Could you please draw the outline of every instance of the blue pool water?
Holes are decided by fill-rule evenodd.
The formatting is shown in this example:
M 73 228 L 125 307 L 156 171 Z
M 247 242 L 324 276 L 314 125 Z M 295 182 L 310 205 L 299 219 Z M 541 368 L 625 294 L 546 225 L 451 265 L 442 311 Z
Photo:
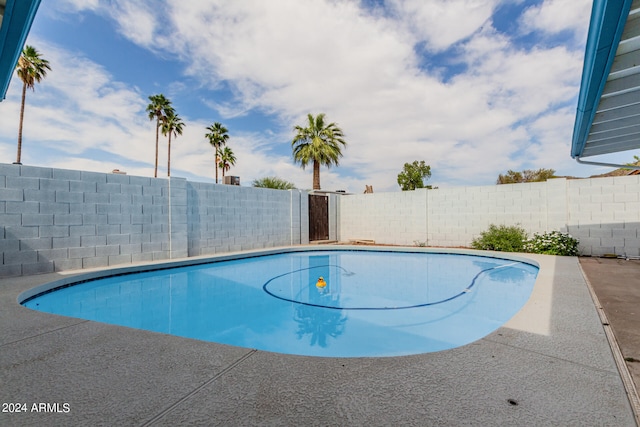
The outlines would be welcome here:
M 23 303 L 26 307 L 51 313 L 214 342 L 289 354 L 338 357 L 394 356 L 438 351 L 453 348 L 478 340 L 498 328 L 518 312 L 530 296 L 538 270 L 533 265 L 511 260 L 454 254 L 361 251 L 309 251 L 271 255 L 103 278 L 60 289 L 31 298 Z M 319 276 L 327 283 L 323 289 L 316 286 Z

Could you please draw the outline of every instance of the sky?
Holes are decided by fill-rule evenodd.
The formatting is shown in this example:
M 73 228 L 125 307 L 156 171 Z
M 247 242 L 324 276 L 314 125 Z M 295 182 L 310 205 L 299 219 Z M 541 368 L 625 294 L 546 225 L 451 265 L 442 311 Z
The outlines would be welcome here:
M 396 180 L 405 163 L 424 160 L 433 173 L 427 184 L 442 187 L 494 184 L 499 174 L 512 170 L 551 168 L 559 175 L 585 177 L 612 169 L 580 165 L 569 155 L 591 6 L 590 0 L 398 0 L 203 0 L 183 2 L 152 0 L 42 0 L 27 41 L 52 65 L 46 78 L 27 94 L 23 135 L 22 163 L 27 165 L 106 172 L 119 169 L 131 175 L 153 176 L 155 149 L 155 124 L 145 112 L 150 95 L 165 94 L 185 124 L 184 133 L 171 141 L 171 176 L 202 182 L 214 182 L 214 151 L 205 137 L 206 127 L 220 121 L 229 131 L 229 143 L 238 161 L 227 174 L 239 176 L 243 186 L 257 179 L 275 175 L 303 189 L 312 188 L 312 166 L 303 169 L 292 161 L 293 126 L 305 124 L 307 114 L 323 114 L 343 130 L 347 144 L 339 165 L 321 169 L 322 189 L 362 193 L 368 184 L 376 191 L 401 191 Z M 21 88 L 21 81 L 14 75 L 5 100 L 0 103 L 0 162 L 15 162 Z M 166 177 L 167 149 L 165 137 L 161 139 L 158 177 Z M 611 155 L 605 161 L 629 163 L 638 150 Z

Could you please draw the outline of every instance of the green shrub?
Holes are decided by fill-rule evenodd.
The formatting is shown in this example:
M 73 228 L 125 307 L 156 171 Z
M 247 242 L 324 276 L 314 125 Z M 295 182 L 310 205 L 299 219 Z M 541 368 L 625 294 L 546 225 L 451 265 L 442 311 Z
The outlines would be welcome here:
M 524 244 L 527 240 L 527 233 L 523 228 L 516 226 L 508 226 L 502 225 L 498 226 L 491 224 L 488 230 L 481 233 L 479 237 L 473 240 L 471 245 L 474 249 L 500 251 L 513 252 L 522 252 L 524 248 Z
M 252 184 L 253 187 L 267 188 L 285 190 L 290 190 L 296 188 L 294 184 L 276 176 L 270 176 L 263 178 L 259 179 L 255 179 Z
M 542 234 L 534 233 L 534 236 L 526 242 L 524 248 L 526 252 L 542 254 L 568 256 L 574 256 L 578 255 L 578 239 L 573 238 L 570 234 L 557 231 L 553 231 Z

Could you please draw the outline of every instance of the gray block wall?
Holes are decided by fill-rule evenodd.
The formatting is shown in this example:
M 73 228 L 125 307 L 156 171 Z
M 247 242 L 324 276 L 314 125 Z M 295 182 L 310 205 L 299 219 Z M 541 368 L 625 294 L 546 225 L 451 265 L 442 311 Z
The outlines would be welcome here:
M 300 231 L 301 223 L 300 217 L 307 214 L 300 202 L 302 192 L 277 190 L 216 184 L 188 182 L 187 186 L 188 200 L 188 255 L 193 256 L 304 243 L 308 243 L 308 224 L 307 228 L 307 240 L 302 239 Z
M 0 277 L 54 272 L 277 246 L 309 243 L 308 192 L 297 190 L 287 191 L 191 182 L 181 178 L 162 179 L 6 164 L 0 164 Z M 516 184 L 354 195 L 329 194 L 329 231 L 331 240 L 372 239 L 379 243 L 439 246 L 466 246 L 491 224 L 520 225 L 530 233 L 557 230 L 568 231 L 580 239 L 580 251 L 586 255 L 618 254 L 640 257 L 640 175 L 622 177 L 575 180 L 556 179 L 541 183 Z
M 334 193 L 329 193 L 331 194 L 327 194 L 328 200 L 328 218 L 329 240 L 331 241 L 338 240 L 339 228 L 339 223 L 338 219 L 339 211 L 339 201 L 342 196 Z
M 167 213 L 168 226 L 167 235 L 169 240 L 165 243 L 170 258 L 182 258 L 188 256 L 188 231 L 189 227 L 187 214 L 189 205 L 188 192 L 188 187 L 189 183 L 183 178 L 176 178 L 172 177 L 167 182 L 166 192 L 168 196 L 169 203 L 163 207 L 163 211 Z
M 570 233 L 580 239 L 582 252 L 586 255 L 595 255 L 612 254 L 632 256 L 640 256 L 640 174 L 631 176 L 597 178 L 586 180 L 573 180 L 567 181 L 568 187 L 567 193 L 568 227 Z
M 370 239 L 380 243 L 409 245 L 424 244 L 431 246 L 468 247 L 473 239 L 492 224 L 501 225 L 520 225 L 530 234 L 556 230 L 569 232 L 580 240 L 580 252 L 585 255 L 601 255 L 612 252 L 618 255 L 640 256 L 640 175 L 622 177 L 567 180 L 555 179 L 540 183 L 533 183 L 420 190 L 396 193 L 378 193 L 343 196 L 340 202 L 339 220 L 340 226 L 339 239 L 344 241 L 354 239 Z
M 339 218 L 339 240 L 365 239 L 387 244 L 413 244 L 417 240 L 425 242 L 428 238 L 427 203 L 427 190 L 422 190 L 408 192 L 386 193 L 379 193 L 341 196 Z M 452 223 L 442 219 L 443 225 L 452 225 Z
M 183 178 L 164 179 L 5 164 L 0 164 L 0 277 L 4 277 L 100 267 L 122 264 L 283 245 L 308 243 L 308 205 L 306 193 L 188 182 Z
M 0 276 L 10 276 L 52 272 L 73 269 L 100 267 L 145 260 L 170 258 L 166 235 L 168 228 L 168 213 L 165 208 L 168 197 L 167 180 L 121 175 L 25 166 L 0 164 L 0 252 L 2 256 Z
M 292 219 L 291 224 L 291 244 L 309 244 L 309 231 L 308 202 L 308 192 L 300 190 L 290 190 L 291 210 Z

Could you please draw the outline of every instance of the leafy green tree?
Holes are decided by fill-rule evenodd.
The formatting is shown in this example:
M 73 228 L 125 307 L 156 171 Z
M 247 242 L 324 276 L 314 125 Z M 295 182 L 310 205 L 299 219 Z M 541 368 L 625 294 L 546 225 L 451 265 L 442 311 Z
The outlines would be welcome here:
M 228 129 L 224 127 L 221 123 L 215 122 L 214 124 L 206 128 L 209 132 L 205 136 L 209 141 L 212 147 L 214 147 L 215 153 L 215 163 L 216 183 L 218 183 L 218 169 L 217 165 L 219 161 L 220 153 L 223 146 L 225 146 L 229 138 Z
M 169 110 L 172 110 L 171 101 L 162 94 L 152 95 L 148 97 L 150 101 L 146 109 L 148 114 L 149 120 L 156 120 L 155 162 L 154 177 L 157 177 L 159 144 L 159 132 L 166 117 Z
M 430 166 L 425 164 L 425 161 L 414 161 L 413 163 L 404 163 L 403 171 L 398 174 L 397 181 L 403 191 L 414 190 L 417 188 L 425 188 L 424 180 L 431 178 L 431 173 Z
M 167 176 L 170 177 L 171 148 L 171 144 L 172 134 L 177 138 L 178 135 L 182 135 L 184 124 L 181 119 L 172 107 L 165 111 L 166 115 L 164 120 L 162 123 L 162 132 L 164 136 L 168 135 L 168 159 Z
M 268 188 L 275 189 L 288 190 L 296 188 L 294 184 L 278 177 L 274 176 L 270 177 L 267 177 L 259 179 L 255 179 L 252 184 L 253 187 Z
M 231 148 L 225 146 L 221 151 L 218 165 L 222 171 L 222 176 L 224 179 L 225 172 L 229 170 L 231 166 L 235 165 L 236 161 L 236 158 Z
M 325 114 L 321 113 L 315 117 L 309 113 L 307 117 L 308 121 L 306 127 L 300 126 L 295 126 L 294 130 L 296 134 L 293 139 L 292 146 L 294 162 L 299 163 L 304 170 L 309 163 L 313 163 L 313 190 L 320 190 L 320 166 L 324 165 L 328 167 L 339 164 L 339 158 L 343 156 L 342 149 L 348 144 L 345 142 L 343 132 L 336 123 L 325 123 Z
M 17 74 L 23 83 L 19 124 L 18 138 L 17 145 L 17 154 L 16 163 L 21 164 L 22 139 L 24 114 L 26 94 L 26 89 L 29 88 L 35 91 L 35 84 L 40 82 L 46 77 L 47 71 L 51 70 L 49 62 L 41 57 L 39 52 L 32 46 L 26 45 L 23 50 L 16 67 Z
M 555 177 L 555 170 L 542 168 L 537 170 L 525 170 L 521 172 L 510 170 L 504 175 L 500 174 L 497 180 L 496 184 L 511 184 L 515 183 L 538 182 L 542 182 Z

